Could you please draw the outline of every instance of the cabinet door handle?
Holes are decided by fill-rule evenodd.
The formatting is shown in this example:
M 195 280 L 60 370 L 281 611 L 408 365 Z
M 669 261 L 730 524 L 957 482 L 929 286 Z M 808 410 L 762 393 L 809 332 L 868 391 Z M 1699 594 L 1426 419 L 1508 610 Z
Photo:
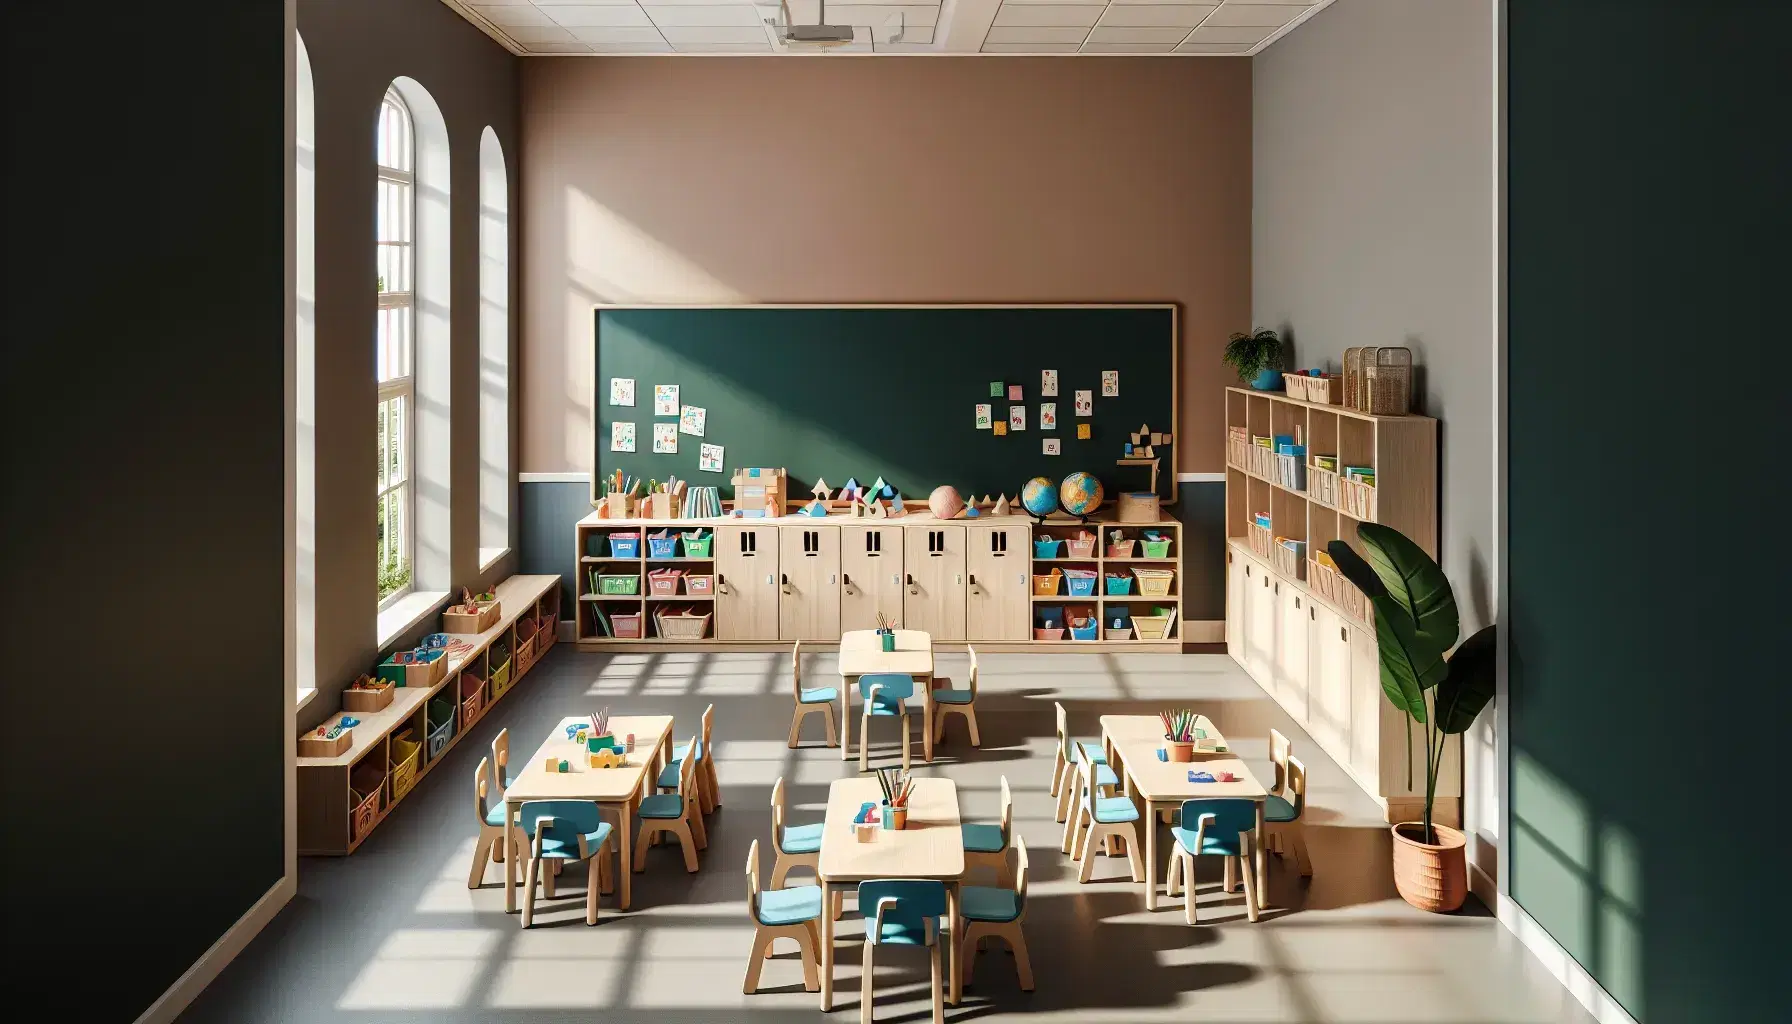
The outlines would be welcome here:
M 850 593 L 854 587 L 849 574 L 841 573 L 841 579 L 843 587 Z
M 918 589 L 915 584 L 912 574 L 907 574 L 906 579 L 910 595 L 918 595 Z
M 791 592 L 787 574 L 781 574 L 780 578 L 782 591 L 785 594 L 790 594 Z
M 1341 640 L 1343 642 L 1348 643 L 1348 632 L 1346 627 L 1340 627 L 1339 631 Z
M 1277 581 L 1272 588 L 1272 592 L 1279 595 L 1279 581 Z
M 1251 566 L 1247 563 L 1245 567 L 1245 574 L 1248 578 L 1251 574 Z
M 1301 607 L 1301 598 L 1297 596 L 1295 599 L 1295 606 L 1298 611 Z
M 1316 610 L 1312 606 L 1308 606 L 1310 621 L 1316 621 Z
M 716 582 L 718 593 L 723 594 L 728 593 L 728 585 L 724 575 L 717 573 Z

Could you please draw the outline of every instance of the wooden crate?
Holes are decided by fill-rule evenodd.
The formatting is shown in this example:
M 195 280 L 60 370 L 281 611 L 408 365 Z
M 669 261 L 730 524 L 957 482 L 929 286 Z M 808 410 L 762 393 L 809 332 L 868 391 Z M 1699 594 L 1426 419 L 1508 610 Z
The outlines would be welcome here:
M 301 735 L 297 743 L 297 757 L 320 757 L 325 758 L 338 756 L 348 749 L 352 743 L 352 729 L 343 729 L 335 738 L 326 739 L 319 735 L 319 730 L 313 729 Z M 338 715 L 318 728 L 326 730 L 342 717 Z
M 367 714 L 377 712 L 390 705 L 396 693 L 396 686 L 388 680 L 376 689 L 352 688 L 344 690 L 342 696 L 344 710 L 358 714 Z
M 450 609 L 444 611 L 442 631 L 451 634 L 478 634 L 495 626 L 501 618 L 501 602 L 494 601 L 476 605 L 478 609 L 476 615 Z

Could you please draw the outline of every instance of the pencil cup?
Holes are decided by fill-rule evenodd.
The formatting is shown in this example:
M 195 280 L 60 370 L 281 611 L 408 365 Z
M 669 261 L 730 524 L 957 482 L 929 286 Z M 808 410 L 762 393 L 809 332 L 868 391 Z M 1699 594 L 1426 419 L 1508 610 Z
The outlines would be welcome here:
M 895 652 L 895 638 L 893 633 L 883 633 L 880 638 L 882 652 Z
M 626 735 L 625 743 L 627 752 L 632 754 L 635 750 L 636 744 L 636 739 L 635 734 L 631 733 Z
M 872 823 L 859 823 L 855 825 L 856 840 L 861 843 L 873 842 L 881 830 L 879 825 Z
M 1193 761 L 1193 742 L 1180 742 L 1171 740 L 1166 736 L 1165 745 L 1169 762 L 1186 763 Z
M 886 804 L 881 807 L 880 816 L 883 828 L 887 830 L 900 830 L 906 828 L 908 811 L 906 807 L 897 807 Z

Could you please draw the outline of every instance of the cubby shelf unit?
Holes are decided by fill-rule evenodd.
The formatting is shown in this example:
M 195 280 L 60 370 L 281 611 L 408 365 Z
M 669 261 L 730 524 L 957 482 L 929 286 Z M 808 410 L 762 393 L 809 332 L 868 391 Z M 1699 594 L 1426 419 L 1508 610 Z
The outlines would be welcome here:
M 346 714 L 361 720 L 350 732 L 350 746 L 337 756 L 297 758 L 298 848 L 301 855 L 345 855 L 354 852 L 497 701 L 509 693 L 556 641 L 560 610 L 559 575 L 517 575 L 495 587 L 502 614 L 496 624 L 481 633 L 454 636 L 472 647 L 450 656 L 442 679 L 427 687 L 397 687 L 391 703 L 376 713 L 338 712 L 322 723 L 328 728 Z M 434 723 L 438 731 L 451 721 L 452 729 L 445 741 L 431 742 L 430 705 L 447 706 L 450 717 Z M 395 744 L 407 735 L 419 748 L 407 756 Z M 508 655 L 493 665 L 494 650 Z

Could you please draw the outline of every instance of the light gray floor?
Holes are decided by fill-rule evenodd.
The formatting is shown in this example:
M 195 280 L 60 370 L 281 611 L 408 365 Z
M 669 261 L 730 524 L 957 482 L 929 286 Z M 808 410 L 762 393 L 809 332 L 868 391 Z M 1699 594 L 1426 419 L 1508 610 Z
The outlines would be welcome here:
M 744 866 L 749 842 L 769 838 L 769 789 L 782 775 L 795 821 L 818 819 L 830 781 L 857 769 L 821 743 L 821 722 L 810 718 L 802 750 L 785 747 L 790 708 L 788 654 L 581 654 L 563 644 L 466 738 L 354 857 L 302 860 L 299 896 L 181 1018 L 190 1022 L 315 1021 L 547 1022 L 564 1020 L 730 1022 L 858 1019 L 860 921 L 850 908 L 841 924 L 834 1011 L 822 1016 L 791 950 L 766 965 L 759 995 L 740 992 L 752 927 L 746 917 Z M 999 776 L 1014 786 L 1016 827 L 1034 854 L 1026 926 L 1038 990 L 1021 994 L 1008 955 L 985 951 L 954 1020 L 1018 1020 L 1021 1013 L 1080 1021 L 1585 1023 L 1591 1019 L 1478 903 L 1454 916 L 1425 915 L 1403 904 L 1391 887 L 1387 831 L 1369 801 L 1225 655 L 989 655 L 982 659 L 981 749 L 971 749 L 956 717 L 930 771 L 956 780 L 966 820 L 997 820 Z M 1308 835 L 1316 874 L 1308 881 L 1275 864 L 1262 923 L 1244 921 L 1241 895 L 1220 893 L 1217 864 L 1202 866 L 1199 927 L 1186 926 L 1179 898 L 1148 914 L 1123 858 L 1099 860 L 1092 884 L 1078 885 L 1049 798 L 1054 700 L 1063 701 L 1079 736 L 1094 737 L 1098 715 L 1189 704 L 1207 714 L 1254 765 L 1266 758 L 1269 727 L 1289 733 L 1311 773 Z M 621 915 L 607 899 L 598 927 L 583 924 L 582 872 L 573 874 L 527 933 L 502 911 L 501 866 L 493 866 L 482 890 L 465 888 L 475 826 L 470 777 L 499 727 L 509 726 L 516 758 L 526 758 L 560 717 L 608 705 L 617 713 L 673 713 L 680 737 L 695 731 L 705 704 L 717 705 L 716 750 L 725 806 L 715 814 L 699 874 L 685 874 L 675 847 L 655 847 L 634 885 L 635 910 Z M 920 1021 L 928 1017 L 926 961 L 894 954 L 876 966 L 877 1020 Z M 835 659 L 825 652 L 804 658 L 810 685 L 828 682 Z M 874 723 L 881 763 L 894 761 L 893 724 Z M 963 677 L 964 658 L 946 656 L 944 669 Z

